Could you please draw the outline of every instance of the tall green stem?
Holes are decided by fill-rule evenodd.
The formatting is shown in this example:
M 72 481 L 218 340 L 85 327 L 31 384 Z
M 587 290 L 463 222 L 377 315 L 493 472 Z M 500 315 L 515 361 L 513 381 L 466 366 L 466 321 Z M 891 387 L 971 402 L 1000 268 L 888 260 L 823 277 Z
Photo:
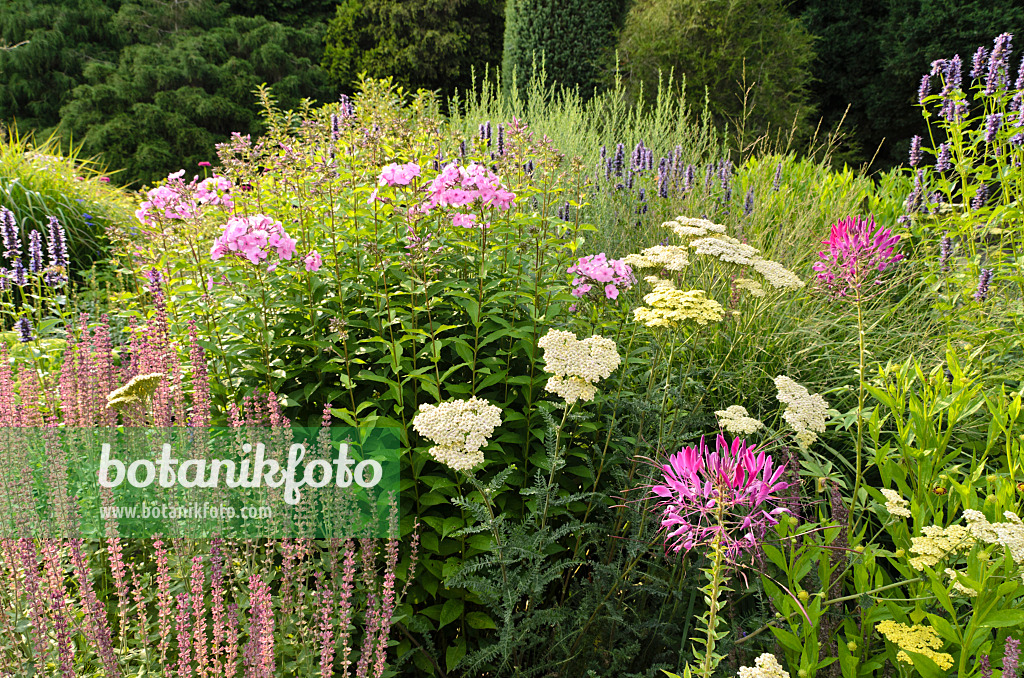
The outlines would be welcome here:
M 860 517 L 855 510 L 863 474 L 863 414 L 865 398 L 865 337 L 863 317 L 862 301 L 860 290 L 856 290 L 855 300 L 857 309 L 858 330 L 859 364 L 858 380 L 859 382 L 857 416 L 856 461 L 856 473 L 851 500 L 851 511 L 855 514 L 850 524 L 850 538 L 855 530 Z
M 550 461 L 551 466 L 545 499 L 545 504 L 541 519 L 540 528 L 545 526 L 548 512 L 554 479 L 560 447 L 560 440 L 562 431 L 568 415 L 574 404 L 567 404 L 564 411 L 562 420 L 556 432 L 556 441 L 554 454 Z
M 705 646 L 698 673 L 705 678 L 711 678 L 719 662 L 719 658 L 715 653 L 718 635 L 716 630 L 719 618 L 720 604 L 719 600 L 722 592 L 722 573 L 724 557 L 724 548 L 722 544 L 722 536 L 725 530 L 724 519 L 725 508 L 720 491 L 715 514 L 717 524 L 719 528 L 711 544 L 713 554 L 711 568 L 705 571 L 709 581 L 709 585 L 704 591 L 708 594 L 709 610 L 706 618 L 705 641 Z M 699 651 L 694 654 L 699 655 Z

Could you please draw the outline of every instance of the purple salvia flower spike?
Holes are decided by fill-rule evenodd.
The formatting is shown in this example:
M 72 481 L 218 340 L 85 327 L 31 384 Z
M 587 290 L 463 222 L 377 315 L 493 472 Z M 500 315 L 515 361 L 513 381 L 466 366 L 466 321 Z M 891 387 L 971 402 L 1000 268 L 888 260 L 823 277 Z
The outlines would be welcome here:
M 40 273 L 44 267 L 43 258 L 42 237 L 38 230 L 33 229 L 29 235 L 29 271 L 34 274 Z
M 984 46 L 980 46 L 972 57 L 972 68 L 969 75 L 973 78 L 979 78 L 983 74 L 985 65 L 987 60 L 987 51 Z
M 1011 51 L 1012 33 L 1003 33 L 995 38 L 993 49 L 989 58 L 986 80 L 985 94 L 990 95 L 994 94 L 997 89 L 1005 89 L 1009 83 L 1009 56 Z
M 993 143 L 1000 128 L 1001 128 L 1003 115 L 1000 113 L 994 113 L 987 116 L 984 139 L 986 143 Z
M 922 139 L 920 135 L 914 135 L 911 140 L 911 144 L 909 154 L 909 163 L 911 167 L 916 167 L 920 162 L 922 158 L 922 154 L 921 145 Z
M 15 217 L 12 211 L 0 205 L 0 232 L 5 250 L 5 255 L 10 262 L 20 260 L 21 254 L 21 240 Z
M 989 287 L 993 275 L 993 271 L 989 269 L 981 269 L 979 276 L 979 280 L 978 287 L 973 296 L 975 300 L 982 303 L 987 300 L 989 293 Z
M 923 105 L 930 92 L 930 76 L 926 74 L 922 76 L 919 88 L 918 95 L 919 103 Z
M 1020 645 L 1020 641 L 1012 637 L 1008 637 L 1005 642 L 1004 648 L 1003 667 L 1002 678 L 1017 678 L 1019 665 Z
M 65 230 L 56 217 L 49 217 L 47 240 L 47 247 L 50 259 L 50 266 L 66 267 L 69 265 L 66 235 Z

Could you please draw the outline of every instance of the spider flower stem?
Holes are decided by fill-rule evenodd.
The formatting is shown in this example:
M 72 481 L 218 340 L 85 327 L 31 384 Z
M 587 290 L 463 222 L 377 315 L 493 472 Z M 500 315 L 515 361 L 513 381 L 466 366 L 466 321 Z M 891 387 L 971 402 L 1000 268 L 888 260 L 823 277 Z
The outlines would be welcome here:
M 857 310 L 859 359 L 857 423 L 856 453 L 856 473 L 851 500 L 851 512 L 855 514 L 850 526 L 848 539 L 852 539 L 853 535 L 856 531 L 861 514 L 855 512 L 859 490 L 863 477 L 863 414 L 865 399 L 865 334 L 861 293 L 858 288 L 855 297 L 855 302 Z
M 711 567 L 705 573 L 709 580 L 709 585 L 706 589 L 709 607 L 705 632 L 705 646 L 700 663 L 699 674 L 705 678 L 711 678 L 719 662 L 719 658 L 715 652 L 718 635 L 716 630 L 719 622 L 720 597 L 722 592 L 722 573 L 724 561 L 724 548 L 721 542 L 725 527 L 724 503 L 721 492 L 717 501 L 715 517 L 719 530 L 711 544 L 713 554 Z M 694 654 L 700 656 L 700 651 Z

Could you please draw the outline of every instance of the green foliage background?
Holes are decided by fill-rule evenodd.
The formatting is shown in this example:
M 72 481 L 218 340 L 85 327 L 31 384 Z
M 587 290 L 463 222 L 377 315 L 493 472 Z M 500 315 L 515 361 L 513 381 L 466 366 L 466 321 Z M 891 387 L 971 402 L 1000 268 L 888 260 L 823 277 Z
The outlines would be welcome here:
M 924 125 L 914 104 L 921 76 L 929 71 L 931 61 L 959 54 L 964 61 L 966 81 L 972 55 L 980 45 L 991 51 L 993 37 L 1004 32 L 1024 36 L 1024 6 L 1016 0 L 866 0 L 858 3 L 839 0 L 797 0 L 789 8 L 816 38 L 813 47 L 817 55 L 813 65 L 812 99 L 819 104 L 825 130 L 836 126 L 846 113 L 843 128 L 854 133 L 838 158 L 858 162 L 868 161 L 882 143 L 875 166 L 890 167 L 905 163 L 911 136 L 924 132 Z M 1021 44 L 1018 37 L 1013 66 L 1015 72 Z
M 633 96 L 652 101 L 657 93 L 656 82 L 672 74 L 689 101 L 704 102 L 706 93 L 708 109 L 718 127 L 744 128 L 754 134 L 780 130 L 788 134 L 794 127 L 802 138 L 809 135 L 814 108 L 809 98 L 810 66 L 813 58 L 812 37 L 802 26 L 800 20 L 788 14 L 783 0 L 638 0 L 629 11 L 618 42 L 620 64 L 627 87 Z
M 504 0 L 425 0 L 419 3 L 400 0 L 346 0 L 337 5 L 336 11 L 327 28 L 323 65 L 331 75 L 331 82 L 347 92 L 356 90 L 361 72 L 376 78 L 393 77 L 397 83 L 413 91 L 419 88 L 440 90 L 442 94 L 451 95 L 458 89 L 465 91 L 471 88 L 473 74 L 482 75 L 486 67 L 499 65 L 501 59 Z
M 212 144 L 226 140 L 231 132 L 258 133 L 254 88 L 262 83 L 271 83 L 284 105 L 297 106 L 301 98 L 328 99 L 331 95 L 325 72 L 317 66 L 321 50 L 321 30 L 315 26 L 298 29 L 260 17 L 232 16 L 227 4 L 205 0 L 84 3 L 55 1 L 41 4 L 20 0 L 9 0 L 0 14 L 0 35 L 9 45 L 28 39 L 28 44 L 0 54 L 0 67 L 5 83 L 0 94 L 0 118 L 18 120 L 22 130 L 36 129 L 45 134 L 57 129 L 64 142 L 80 144 L 83 155 L 100 155 L 108 165 L 124 169 L 129 183 L 151 181 L 183 167 L 194 169 L 198 161 L 209 160 Z
M 547 74 L 562 85 L 573 86 L 578 85 L 584 94 L 589 94 L 601 81 L 601 65 L 606 63 L 614 45 L 614 35 L 627 7 L 625 0 L 508 0 L 506 7 L 503 60 L 503 70 L 510 79 L 514 72 L 518 85 L 527 82 L 533 63 L 543 61 Z

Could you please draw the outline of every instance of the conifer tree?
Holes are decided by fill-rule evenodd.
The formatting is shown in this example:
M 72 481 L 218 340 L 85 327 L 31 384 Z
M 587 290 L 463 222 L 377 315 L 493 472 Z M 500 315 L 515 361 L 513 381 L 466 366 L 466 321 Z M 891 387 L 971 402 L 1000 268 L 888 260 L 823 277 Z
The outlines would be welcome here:
M 522 83 L 529 79 L 535 64 L 543 62 L 545 73 L 550 81 L 569 86 L 578 86 L 583 94 L 590 94 L 602 79 L 601 71 L 613 58 L 616 30 L 622 19 L 626 5 L 625 0 L 507 0 L 504 32 L 503 75 L 507 83 L 514 72 L 517 82 Z

